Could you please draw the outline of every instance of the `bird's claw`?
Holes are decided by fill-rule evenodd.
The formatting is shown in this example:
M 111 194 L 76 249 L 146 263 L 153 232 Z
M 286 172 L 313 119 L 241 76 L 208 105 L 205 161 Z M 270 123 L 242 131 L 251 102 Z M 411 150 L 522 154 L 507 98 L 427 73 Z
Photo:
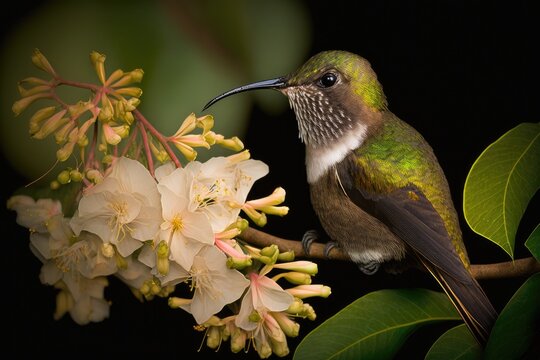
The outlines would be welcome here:
M 310 250 L 309 250 L 313 242 L 317 240 L 319 237 L 318 231 L 313 229 L 305 232 L 303 236 L 301 241 L 303 250 L 305 254 L 305 255 L 309 255 Z
M 379 269 L 380 267 L 380 263 L 373 261 L 367 263 L 361 264 L 358 265 L 360 269 L 364 274 L 368 275 L 372 275 L 376 273 Z
M 324 254 L 327 259 L 328 257 L 329 259 L 331 250 L 338 247 L 338 245 L 337 243 L 333 241 L 330 241 L 326 243 L 324 250 Z

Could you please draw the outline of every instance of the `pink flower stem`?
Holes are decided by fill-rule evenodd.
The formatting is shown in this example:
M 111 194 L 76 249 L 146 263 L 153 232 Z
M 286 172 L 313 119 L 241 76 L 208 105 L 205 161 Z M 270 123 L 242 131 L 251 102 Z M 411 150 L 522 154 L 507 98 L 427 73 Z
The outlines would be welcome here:
M 142 140 L 144 148 L 146 159 L 147 157 L 148 168 L 150 172 L 150 173 L 154 178 L 154 168 L 153 157 L 150 148 L 146 131 L 143 124 L 140 121 L 136 124 L 138 125 Z
M 138 119 L 143 127 L 151 133 L 151 135 L 155 137 L 164 147 L 167 153 L 177 168 L 181 168 L 182 166 L 180 162 L 169 145 L 166 138 L 158 131 L 154 128 L 150 122 L 144 117 L 140 111 L 136 109 L 133 112 L 134 116 Z

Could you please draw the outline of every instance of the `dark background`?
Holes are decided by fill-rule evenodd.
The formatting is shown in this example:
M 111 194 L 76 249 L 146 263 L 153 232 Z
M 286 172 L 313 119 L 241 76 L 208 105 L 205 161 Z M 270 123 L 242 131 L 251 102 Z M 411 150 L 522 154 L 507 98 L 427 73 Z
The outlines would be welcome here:
M 358 53 L 370 61 L 384 87 L 391 110 L 418 130 L 432 146 L 447 176 L 460 218 L 471 262 L 477 264 L 510 260 L 501 249 L 469 230 L 462 216 L 462 190 L 468 170 L 484 148 L 507 131 L 522 122 L 539 122 L 538 107 L 532 104 L 539 94 L 533 80 L 537 75 L 538 61 L 532 52 L 538 45 L 538 34 L 533 32 L 538 16 L 527 2 L 515 1 L 500 5 L 489 2 L 454 1 L 450 2 L 392 1 L 353 2 L 335 0 L 330 2 L 304 1 L 313 25 L 310 55 L 322 50 L 340 49 Z M 64 358 L 91 354 L 106 357 L 120 354 L 153 356 L 168 355 L 185 360 L 197 355 L 212 358 L 258 358 L 255 353 L 231 355 L 226 342 L 217 354 L 205 347 L 196 354 L 204 334 L 193 331 L 191 314 L 169 309 L 164 299 L 158 299 L 141 305 L 121 283 L 112 278 L 105 297 L 112 300 L 111 317 L 101 323 L 78 327 L 67 315 L 59 321 L 52 320 L 56 290 L 40 284 L 38 276 L 41 263 L 28 251 L 27 230 L 15 225 L 13 212 L 2 215 L 3 246 L 2 257 L 6 269 L 3 296 L 6 301 L 4 327 L 10 334 L 10 347 L 16 357 L 34 353 Z M 291 110 L 278 114 L 267 114 L 255 104 L 244 143 L 254 157 L 270 165 L 270 174 L 258 181 L 251 196 L 265 195 L 280 185 L 287 190 L 286 204 L 292 209 L 285 218 L 271 218 L 264 231 L 290 239 L 300 239 L 305 230 L 320 227 L 310 207 L 303 163 L 304 150 L 298 139 L 294 115 Z M 301 338 L 317 325 L 355 299 L 374 290 L 399 287 L 426 287 L 438 289 L 428 276 L 412 271 L 398 277 L 380 274 L 369 277 L 360 273 L 354 265 L 343 262 L 318 261 L 319 273 L 313 280 L 333 287 L 329 299 L 314 299 L 310 301 L 319 316 L 316 321 L 301 320 Z M 497 309 L 501 310 L 524 279 L 481 281 Z M 420 338 L 436 339 L 448 325 L 429 328 L 414 335 L 399 355 L 421 359 L 427 349 Z M 539 219 L 538 193 L 526 213 L 516 241 L 516 258 L 529 256 L 522 243 Z M 2 32 L 34 10 L 34 2 L 15 2 L 11 11 L 2 13 Z M 4 181 L 2 201 L 27 181 L 2 159 Z M 225 90 L 208 87 L 208 99 Z M 300 339 L 288 339 L 292 352 Z M 268 78 L 280 75 L 269 73 Z

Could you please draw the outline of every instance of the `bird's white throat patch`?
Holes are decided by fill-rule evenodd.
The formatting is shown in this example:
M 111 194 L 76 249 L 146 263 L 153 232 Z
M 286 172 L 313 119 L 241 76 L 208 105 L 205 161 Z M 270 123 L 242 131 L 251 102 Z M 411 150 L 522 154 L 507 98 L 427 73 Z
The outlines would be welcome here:
M 306 145 L 306 162 L 307 180 L 309 184 L 314 183 L 330 169 L 334 165 L 340 162 L 353 150 L 362 145 L 367 133 L 367 126 L 363 124 L 357 124 L 356 127 L 347 132 L 340 140 L 326 146 L 312 147 L 310 145 Z

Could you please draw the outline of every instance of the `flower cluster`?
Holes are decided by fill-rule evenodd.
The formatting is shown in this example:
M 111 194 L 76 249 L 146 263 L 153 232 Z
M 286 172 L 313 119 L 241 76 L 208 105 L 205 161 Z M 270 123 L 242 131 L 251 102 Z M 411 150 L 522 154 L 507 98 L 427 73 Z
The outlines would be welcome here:
M 261 161 L 253 160 L 238 138 L 227 138 L 212 131 L 212 116 L 197 117 L 191 113 L 173 136 L 167 137 L 160 134 L 136 108 L 142 90 L 127 85 L 141 80 L 143 70 L 135 70 L 128 73 L 118 70 L 106 78 L 103 55 L 93 52 L 90 57 L 102 86 L 71 82 L 61 78 L 41 53 L 36 50 L 32 62 L 54 77 L 50 81 L 34 78 L 26 79 L 21 83 L 34 85 L 30 89 L 20 86 L 22 98 L 12 108 L 17 115 L 38 98 L 54 99 L 58 105 L 37 110 L 30 120 L 30 132 L 37 140 L 53 133 L 60 147 L 56 155 L 60 162 L 76 156 L 78 166 L 61 171 L 51 185 L 51 197 L 35 199 L 25 195 L 15 195 L 8 200 L 7 207 L 17 212 L 17 222 L 30 230 L 30 248 L 43 264 L 40 276 L 41 282 L 59 288 L 54 317 L 58 319 L 68 312 L 78 325 L 101 321 L 109 316 L 109 303 L 104 297 L 108 276 L 115 276 L 125 283 L 141 301 L 166 296 L 170 307 L 182 309 L 192 314 L 198 329 L 206 331 L 206 344 L 216 349 L 228 339 L 233 353 L 253 346 L 262 359 L 274 354 L 281 356 L 288 354 L 287 337 L 297 336 L 299 332 L 298 318 L 315 319 L 313 307 L 302 300 L 314 296 L 327 297 L 330 293 L 328 286 L 311 284 L 312 276 L 317 273 L 317 264 L 307 261 L 295 261 L 293 252 L 282 252 L 274 245 L 261 249 L 242 242 L 238 236 L 249 226 L 249 220 L 259 226 L 266 225 L 267 215 L 286 215 L 289 208 L 281 205 L 285 199 L 285 189 L 279 188 L 264 198 L 248 200 L 249 192 L 256 181 L 268 173 L 268 167 Z M 93 99 L 72 105 L 63 102 L 55 92 L 59 85 L 68 85 L 92 90 Z M 79 185 L 73 213 L 68 213 L 55 198 L 56 189 L 71 182 Z M 209 148 L 216 143 L 237 152 L 229 156 L 214 157 L 205 162 L 196 161 L 195 147 Z M 182 165 L 169 145 L 174 145 L 187 161 Z M 122 139 L 128 140 L 122 149 Z

